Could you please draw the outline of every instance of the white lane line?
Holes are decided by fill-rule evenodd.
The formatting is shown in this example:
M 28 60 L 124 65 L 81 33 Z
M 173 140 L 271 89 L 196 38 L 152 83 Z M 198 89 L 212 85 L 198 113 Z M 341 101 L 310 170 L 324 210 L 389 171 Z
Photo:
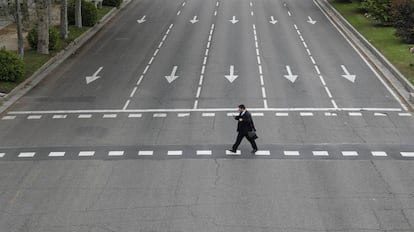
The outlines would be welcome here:
M 123 156 L 124 155 L 124 151 L 109 151 L 108 154 L 108 156 Z
M 322 74 L 321 73 L 318 66 L 316 65 L 314 65 L 314 67 L 318 75 Z
M 180 118 L 185 117 L 189 117 L 190 115 L 190 113 L 179 113 L 176 115 Z
M 268 106 L 267 99 L 263 99 L 264 107 L 266 109 L 268 109 Z
M 51 157 L 64 157 L 65 156 L 65 152 L 50 152 L 48 156 Z
M 294 26 L 297 31 L 298 29 L 298 27 L 295 23 Z
M 316 63 L 313 57 L 314 56 L 310 56 L 310 58 L 313 64 L 316 65 Z
M 215 113 L 202 113 L 202 117 L 215 117 Z
M 151 66 L 147 65 L 143 72 L 144 76 L 146 74 L 149 69 L 149 67 Z
M 159 51 L 159 49 L 157 48 L 154 53 L 153 56 L 154 57 L 156 57 Z
M 167 117 L 167 114 L 165 113 L 157 113 L 153 114 L 153 117 L 156 118 L 163 118 Z
M 117 114 L 105 114 L 104 113 L 103 118 L 117 118 Z
M 358 112 L 349 112 L 349 116 L 358 117 L 362 116 L 362 113 Z
M 414 157 L 414 152 L 400 152 L 401 156 L 406 157 Z
M 306 49 L 307 52 L 310 57 L 312 55 L 309 49 Z
M 34 157 L 36 153 L 34 152 L 22 152 L 17 156 L 20 158 L 29 158 Z
M 201 86 L 199 86 L 197 90 L 196 98 L 199 98 L 201 93 Z
M 257 61 L 260 66 L 261 64 L 261 60 L 260 56 L 257 56 Z
M 217 0 L 216 7 L 219 7 L 219 2 Z
M 251 116 L 258 117 L 263 117 L 264 115 L 264 113 L 251 113 Z
M 264 86 L 264 79 L 263 75 L 260 75 L 260 80 L 261 86 Z M 259 67 L 261 66 L 260 64 Z M 267 108 L 266 106 L 265 108 Z
M 239 150 L 236 151 L 236 153 L 234 153 L 230 151 L 226 150 L 226 155 L 231 156 L 236 155 L 237 156 L 241 155 L 241 151 Z
M 181 10 L 177 12 L 177 16 L 179 16 L 181 14 Z
M 372 151 L 371 154 L 376 157 L 384 157 L 388 156 L 386 152 L 382 151 Z
M 291 16 L 292 16 L 291 12 L 289 11 L 288 10 L 288 15 Z
M 193 108 L 195 111 L 198 107 L 198 100 L 195 100 Z
M 129 113 L 128 118 L 141 118 L 142 116 L 142 114 L 130 114 Z
M 214 16 L 217 16 L 217 9 L 214 13 Z
M 278 117 L 285 117 L 289 116 L 289 113 L 283 113 L 285 112 L 281 113 L 277 112 L 279 113 L 274 114 Z
M 259 74 L 262 75 L 263 75 L 263 72 L 262 65 L 259 65 Z
M 150 59 L 149 64 L 150 65 L 151 65 L 155 58 L 155 56 L 154 56 Z
M 251 16 L 254 16 L 254 12 L 252 10 L 251 12 Z
M 139 151 L 138 154 L 140 156 L 152 156 L 154 152 L 155 151 Z
M 332 117 L 338 116 L 337 115 L 337 113 L 327 112 L 325 112 L 325 116 Z
M 132 98 L 135 94 L 137 90 L 138 87 L 136 85 L 130 95 L 130 98 Z
M 250 7 L 254 6 L 253 5 L 252 1 L 251 3 L 250 1 Z
M 0 158 L 3 158 L 5 155 L 5 153 L 0 153 Z
M 255 155 L 258 156 L 270 156 L 271 154 L 269 150 L 258 150 L 260 151 L 256 151 Z
M 95 155 L 95 151 L 80 151 L 78 155 L 80 157 L 90 157 Z
M 311 112 L 300 112 L 300 116 L 306 117 L 313 116 L 315 115 Z
M 40 119 L 43 117 L 40 115 L 29 115 L 27 118 L 27 119 L 31 120 L 35 120 Z
M 3 115 L 2 120 L 13 120 L 17 117 L 15 116 L 4 116 Z
M 92 115 L 90 114 L 82 114 L 78 115 L 78 118 L 81 119 L 87 119 L 92 118 Z
M 262 87 L 262 97 L 265 98 L 266 98 L 266 92 L 265 87 Z
M 313 155 L 316 156 L 329 156 L 329 153 L 326 151 L 313 151 Z
M 67 117 L 67 115 L 53 115 L 52 119 L 66 119 Z
M 175 150 L 173 151 L 168 151 L 167 154 L 169 156 L 180 156 L 184 153 L 180 150 Z
M 186 2 L 183 2 L 182 5 L 183 8 L 186 4 Z
M 354 151 L 343 151 L 342 154 L 343 156 L 350 157 L 354 157 L 359 155 L 358 152 Z
M 397 115 L 404 117 L 410 117 L 413 115 L 410 113 L 400 113 Z
M 284 155 L 287 156 L 300 156 L 300 155 L 299 151 L 284 151 Z
M 328 87 L 326 86 L 324 87 L 326 92 L 327 92 L 329 98 L 332 99 L 333 97 Z
M 374 116 L 385 117 L 388 115 L 384 113 L 374 113 Z
M 324 87 L 325 85 L 326 87 L 326 83 L 322 75 L 319 75 L 319 77 Z
M 204 75 L 200 75 L 199 85 L 201 86 L 203 83 Z
M 126 110 L 128 107 L 130 103 L 130 99 L 129 101 L 128 99 L 123 107 L 123 110 Z
M 197 150 L 196 154 L 201 156 L 202 155 L 212 155 L 212 151 L 210 150 Z
M 139 86 L 141 83 L 144 77 L 144 75 L 141 75 L 139 79 L 140 80 L 138 80 L 136 85 Z

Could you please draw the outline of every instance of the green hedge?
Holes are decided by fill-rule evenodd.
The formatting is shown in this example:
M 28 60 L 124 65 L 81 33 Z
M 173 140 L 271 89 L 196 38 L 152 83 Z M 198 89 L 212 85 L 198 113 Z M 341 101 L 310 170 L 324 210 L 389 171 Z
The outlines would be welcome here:
M 57 46 L 57 44 L 59 37 L 59 33 L 57 29 L 55 27 L 51 26 L 49 28 L 49 50 L 55 50 Z M 35 26 L 29 32 L 27 36 L 28 41 L 31 48 L 35 50 L 37 49 L 38 41 L 38 28 L 39 27 Z
M 23 76 L 24 74 L 24 65 L 23 60 L 22 60 L 14 53 L 6 51 L 4 48 L 0 50 L 0 81 L 8 81 L 13 82 L 17 80 Z
M 93 3 L 82 0 L 81 4 L 82 24 L 84 26 L 90 27 L 95 25 L 97 23 L 98 19 L 98 10 Z M 68 2 L 67 15 L 68 13 L 68 23 L 72 25 L 75 25 L 75 2 L 76 1 L 72 0 Z
M 102 4 L 106 6 L 120 7 L 121 4 L 123 0 L 103 0 L 103 3 Z

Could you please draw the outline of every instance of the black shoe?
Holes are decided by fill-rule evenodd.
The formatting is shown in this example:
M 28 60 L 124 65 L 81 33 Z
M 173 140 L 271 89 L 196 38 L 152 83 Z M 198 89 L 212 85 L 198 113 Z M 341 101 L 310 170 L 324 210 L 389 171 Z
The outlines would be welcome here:
M 233 153 L 237 153 L 237 151 L 232 149 L 228 149 L 227 151 L 229 151 Z
M 250 152 L 253 154 L 255 154 L 257 151 L 257 149 L 254 149 Z

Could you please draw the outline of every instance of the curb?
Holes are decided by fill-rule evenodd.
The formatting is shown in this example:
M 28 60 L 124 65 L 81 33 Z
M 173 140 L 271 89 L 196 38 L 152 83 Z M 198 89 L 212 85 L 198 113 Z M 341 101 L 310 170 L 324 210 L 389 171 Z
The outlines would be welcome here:
M 104 16 L 92 27 L 85 32 L 80 36 L 73 41 L 63 50 L 58 53 L 47 62 L 43 65 L 34 73 L 28 78 L 17 86 L 9 93 L 2 97 L 0 95 L 0 100 L 3 100 L 3 105 L 0 106 L 0 114 L 4 112 L 11 106 L 40 82 L 49 74 L 62 63 L 86 43 L 90 39 L 105 26 L 105 24 L 111 20 L 117 13 L 129 4 L 133 0 L 124 0 L 119 8 L 113 8 Z
M 334 21 L 336 25 L 346 36 L 353 44 L 357 46 L 360 51 L 370 60 L 372 65 L 379 71 L 385 79 L 397 93 L 407 106 L 408 106 L 412 112 L 414 108 L 414 86 L 407 80 L 403 74 L 398 70 L 363 36 L 326 0 L 315 0 L 320 7 L 329 18 Z

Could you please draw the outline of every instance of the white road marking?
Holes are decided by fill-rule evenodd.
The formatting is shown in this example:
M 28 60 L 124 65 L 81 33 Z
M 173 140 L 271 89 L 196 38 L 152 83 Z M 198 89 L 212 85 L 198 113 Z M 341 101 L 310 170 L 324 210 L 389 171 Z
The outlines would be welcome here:
M 163 118 L 167 117 L 167 114 L 165 113 L 157 113 L 153 114 L 153 117 L 156 118 Z
M 126 110 L 130 103 L 130 99 L 129 101 L 128 99 L 123 107 L 123 110 Z
M 144 77 L 144 75 L 141 75 L 139 79 L 140 80 L 138 80 L 136 85 L 139 86 L 141 83 Z
M 193 108 L 195 111 L 198 107 L 198 100 L 195 100 Z
M 108 154 L 108 156 L 123 156 L 124 155 L 124 151 L 110 151 Z
M 264 115 L 264 113 L 251 113 L 251 116 L 258 117 L 263 117 Z
M 66 119 L 67 117 L 67 115 L 53 115 L 52 119 Z
M 90 157 L 95 155 L 95 151 L 80 151 L 78 155 L 80 157 Z
M 139 151 L 138 154 L 140 156 L 152 156 L 154 152 L 155 151 Z
M 387 155 L 387 153 L 383 151 L 372 151 L 371 154 L 376 157 L 386 157 Z
M 266 92 L 265 87 L 262 87 L 262 97 L 265 98 L 266 98 Z
M 40 119 L 43 117 L 40 115 L 29 115 L 27 118 L 27 119 L 31 120 L 35 120 Z
M 212 151 L 210 150 L 197 150 L 196 154 L 199 155 L 212 155 Z
M 326 151 L 313 151 L 313 155 L 316 156 L 329 156 L 329 153 Z
M 332 98 L 333 97 L 328 87 L 326 86 L 324 87 L 326 92 L 327 92 L 329 98 Z
M 21 152 L 18 156 L 18 157 L 23 158 L 29 158 L 34 157 L 36 153 L 34 152 Z
M 343 156 L 350 157 L 350 156 L 354 157 L 359 155 L 358 152 L 354 151 L 343 151 L 342 154 Z
M 388 115 L 384 113 L 380 113 L 376 112 L 378 113 L 374 113 L 374 116 L 378 116 L 383 117 Z
M 300 156 L 300 155 L 299 151 L 284 151 L 284 155 L 287 156 Z
M 117 118 L 117 114 L 105 114 L 104 113 L 103 118 Z
M 401 156 L 406 157 L 414 157 L 414 152 L 400 152 Z
M 176 150 L 174 151 L 168 151 L 167 155 L 170 156 L 180 156 L 184 153 L 180 150 Z
M 318 66 L 316 65 L 314 65 L 314 67 L 318 75 L 322 74 L 321 73 Z
M 410 117 L 413 115 L 410 113 L 400 113 L 397 115 L 404 117 Z
M 15 116 L 4 116 L 3 115 L 2 120 L 13 120 L 17 117 Z
M 149 64 L 150 65 L 151 65 L 155 58 L 155 56 L 154 56 L 150 59 Z
M 196 98 L 199 98 L 201 93 L 201 86 L 199 86 L 197 90 Z
M 358 116 L 362 116 L 362 113 L 358 112 L 349 112 L 349 116 L 353 116 L 354 117 Z
M 128 118 L 141 118 L 142 116 L 142 114 L 130 114 L 129 113 Z
M 144 76 L 146 74 L 150 66 L 148 64 L 143 72 Z
M 279 113 L 279 112 L 275 114 L 277 117 L 285 117 L 289 116 L 289 113 Z
M 332 117 L 337 116 L 337 113 L 326 112 L 325 115 L 326 116 Z
M 215 113 L 202 113 L 202 117 L 215 117 Z
M 314 56 L 310 56 L 310 58 L 313 64 L 316 65 L 316 63 L 313 57 Z
M 270 156 L 271 154 L 269 150 L 258 150 L 260 151 L 256 151 L 255 155 L 258 156 Z
M 178 113 L 177 116 L 178 117 L 182 118 L 183 117 L 189 117 L 190 115 L 190 113 Z
M 82 119 L 87 119 L 92 118 L 92 114 L 81 114 L 77 116 L 79 117 L 77 118 Z
M 307 52 L 310 57 L 312 55 L 309 49 L 306 49 Z
M 227 116 L 230 117 L 234 117 L 240 115 L 236 113 L 227 113 Z
M 130 98 L 132 98 L 135 94 L 137 90 L 138 87 L 136 85 L 130 95 Z
M 241 155 L 241 151 L 239 150 L 236 151 L 236 153 L 234 153 L 230 151 L 226 150 L 226 155 L 230 156 L 237 155 L 237 156 Z
M 177 16 L 179 16 L 181 14 L 181 10 L 177 12 Z
M 159 51 L 159 49 L 157 48 L 154 53 L 153 56 L 156 57 Z
M 291 16 L 292 16 L 291 12 L 289 11 L 288 10 L 288 15 Z
M 50 152 L 48 156 L 51 157 L 61 157 L 65 156 L 65 152 Z
M 5 155 L 5 153 L 0 153 L 0 158 L 3 158 Z
M 300 116 L 306 117 L 313 116 L 315 115 L 311 112 L 300 112 Z

